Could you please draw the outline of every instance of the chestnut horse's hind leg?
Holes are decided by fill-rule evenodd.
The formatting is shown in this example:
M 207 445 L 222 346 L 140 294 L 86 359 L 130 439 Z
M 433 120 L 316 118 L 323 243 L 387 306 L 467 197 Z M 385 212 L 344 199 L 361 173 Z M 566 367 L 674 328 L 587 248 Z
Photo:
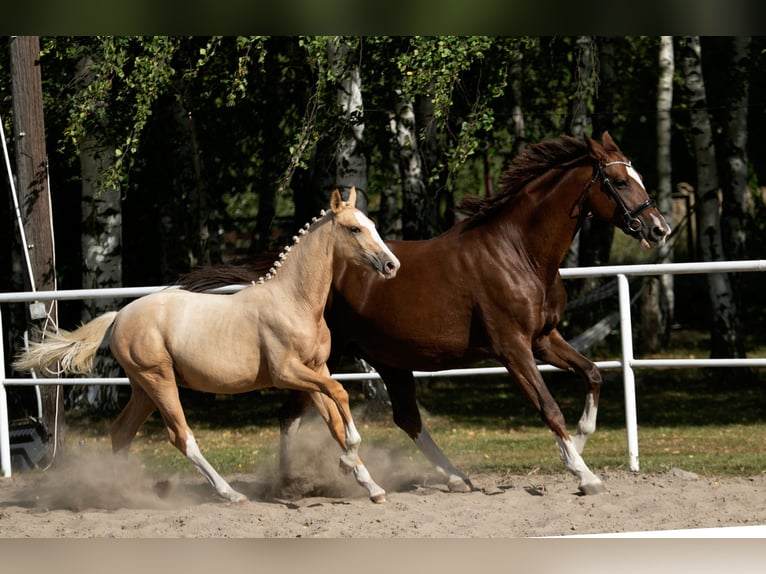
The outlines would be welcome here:
M 415 394 L 416 386 L 412 372 L 380 367 L 378 371 L 386 385 L 391 402 L 394 422 L 410 437 L 419 449 L 435 467 L 437 471 L 446 478 L 449 490 L 453 492 L 468 492 L 474 489 L 469 478 L 454 466 L 448 458 L 430 436 L 422 420 L 417 403 Z
M 595 431 L 599 398 L 602 381 L 601 373 L 597 367 L 592 361 L 575 350 L 561 335 L 555 328 L 547 337 L 538 341 L 534 351 L 537 358 L 561 369 L 573 371 L 586 381 L 587 387 L 584 410 L 577 426 L 575 435 L 573 439 L 577 452 L 581 454 L 588 439 Z

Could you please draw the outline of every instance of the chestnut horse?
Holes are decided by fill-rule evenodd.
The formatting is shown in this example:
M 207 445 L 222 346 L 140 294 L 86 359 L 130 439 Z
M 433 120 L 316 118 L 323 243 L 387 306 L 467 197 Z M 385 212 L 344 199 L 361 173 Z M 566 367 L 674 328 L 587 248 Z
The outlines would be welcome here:
M 445 477 L 451 490 L 471 490 L 470 480 L 453 465 L 429 435 L 419 414 L 413 370 L 432 371 L 461 367 L 487 359 L 499 360 L 527 395 L 556 438 L 564 465 L 579 478 L 579 490 L 586 495 L 603 491 L 603 484 L 580 457 L 587 439 L 594 432 L 602 377 L 594 363 L 571 347 L 556 328 L 567 302 L 559 267 L 584 219 L 591 216 L 610 222 L 639 241 L 643 248 L 663 245 L 671 230 L 649 197 L 639 175 L 607 132 L 600 143 L 586 136 L 583 141 L 566 136 L 530 146 L 517 156 L 501 177 L 498 194 L 485 198 L 466 198 L 459 208 L 467 217 L 436 238 L 419 241 L 392 241 L 387 244 L 403 264 L 395 282 L 375 282 L 373 272 L 353 262 L 337 260 L 326 315 L 332 334 L 331 370 L 348 342 L 377 370 L 388 388 L 394 420 Z M 536 359 L 578 374 L 587 383 L 585 405 L 574 436 L 569 434 L 561 411 L 536 367 Z M 250 280 L 252 266 L 201 269 L 182 280 L 183 287 L 200 290 Z M 289 474 L 288 446 L 311 399 L 305 394 L 292 392 L 282 414 L 283 472 Z
M 341 384 L 331 378 L 326 362 L 330 352 L 330 333 L 323 316 L 334 270 L 341 260 L 370 270 L 370 283 L 396 276 L 400 263 L 381 239 L 372 222 L 354 206 L 356 192 L 352 190 L 347 204 L 336 189 L 331 197 L 331 211 L 304 228 L 292 247 L 287 248 L 270 272 L 256 283 L 228 297 L 171 289 L 154 293 L 133 301 L 118 312 L 105 313 L 71 333 L 51 333 L 18 357 L 14 365 L 19 370 L 51 370 L 58 361 L 62 372 L 81 373 L 90 371 L 94 354 L 111 326 L 110 349 L 129 377 L 132 397 L 111 427 L 112 450 L 126 452 L 138 429 L 156 408 L 161 412 L 171 443 L 193 463 L 221 497 L 234 502 L 247 499 L 224 480 L 201 454 L 181 408 L 177 385 L 214 393 L 239 393 L 272 386 L 311 392 L 321 412 L 326 413 L 325 404 L 332 406 L 327 418 L 332 434 L 344 450 L 340 460 L 342 469 L 353 472 L 357 482 L 367 489 L 371 500 L 383 502 L 386 492 L 373 481 L 357 454 L 361 439 L 350 414 L 348 396 Z

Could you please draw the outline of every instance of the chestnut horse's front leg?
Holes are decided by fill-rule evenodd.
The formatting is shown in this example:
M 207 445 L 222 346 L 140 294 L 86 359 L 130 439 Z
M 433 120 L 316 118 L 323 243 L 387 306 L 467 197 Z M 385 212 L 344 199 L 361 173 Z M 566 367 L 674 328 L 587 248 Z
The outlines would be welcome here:
M 528 396 L 546 424 L 553 431 L 560 449 L 561 458 L 567 469 L 579 478 L 579 490 L 584 494 L 597 494 L 605 490 L 602 482 L 588 467 L 578 452 L 576 444 L 566 429 L 564 417 L 559 406 L 548 389 L 540 372 L 537 367 L 533 353 L 522 338 L 518 337 L 507 341 L 501 355 L 504 365 L 512 376 Z
M 577 373 L 586 383 L 587 387 L 584 409 L 576 429 L 576 433 L 573 439 L 577 452 L 581 454 L 588 439 L 595 432 L 599 398 L 602 381 L 601 373 L 595 364 L 572 347 L 555 328 L 549 335 L 536 341 L 534 349 L 535 357 L 555 367 Z

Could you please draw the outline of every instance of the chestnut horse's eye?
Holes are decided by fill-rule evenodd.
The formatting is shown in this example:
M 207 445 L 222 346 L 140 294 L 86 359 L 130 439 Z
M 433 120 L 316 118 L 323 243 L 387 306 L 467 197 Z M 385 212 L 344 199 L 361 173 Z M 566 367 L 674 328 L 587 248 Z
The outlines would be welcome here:
M 628 187 L 628 183 L 627 180 L 619 178 L 621 179 L 618 179 L 614 180 L 614 183 L 615 187 L 623 189 Z

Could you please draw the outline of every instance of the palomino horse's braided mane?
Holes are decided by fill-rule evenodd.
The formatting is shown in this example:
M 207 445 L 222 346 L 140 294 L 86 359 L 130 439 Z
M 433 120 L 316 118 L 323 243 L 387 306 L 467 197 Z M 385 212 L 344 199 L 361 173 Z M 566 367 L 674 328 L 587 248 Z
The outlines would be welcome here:
M 281 267 L 287 256 L 294 246 L 300 242 L 300 238 L 308 233 L 311 226 L 315 223 L 322 217 L 326 215 L 326 210 L 321 210 L 320 215 L 312 218 L 312 220 L 299 229 L 298 234 L 292 237 L 292 243 L 284 247 L 278 256 L 277 260 L 273 264 L 273 265 L 266 274 L 259 277 L 256 281 L 252 281 L 252 284 L 262 284 L 272 279 Z

